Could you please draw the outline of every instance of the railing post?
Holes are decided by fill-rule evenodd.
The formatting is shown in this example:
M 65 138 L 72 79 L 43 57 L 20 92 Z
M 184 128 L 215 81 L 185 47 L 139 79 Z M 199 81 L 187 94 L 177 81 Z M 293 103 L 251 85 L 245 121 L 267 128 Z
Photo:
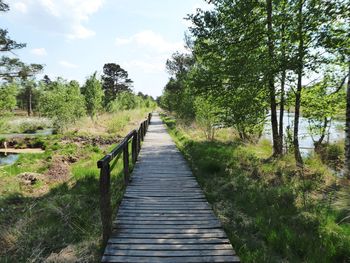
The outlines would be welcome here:
M 111 218 L 112 214 L 111 207 L 110 184 L 110 167 L 109 162 L 104 162 L 100 168 L 100 207 L 101 219 L 103 231 L 103 237 L 102 241 L 104 246 L 106 245 L 110 234 L 112 222 Z
M 138 148 L 137 133 L 136 131 L 135 131 L 132 138 L 132 159 L 133 163 L 136 163 L 137 159 Z
M 143 124 L 143 134 L 144 138 L 146 134 L 146 124 L 147 126 L 146 121 L 144 121 Z
M 125 185 L 128 185 L 129 181 L 129 155 L 128 142 L 127 142 L 123 149 L 123 158 L 124 174 L 124 181 Z
M 137 136 L 138 150 L 138 154 L 140 152 L 141 148 L 141 131 L 140 127 L 137 131 Z
M 142 121 L 140 129 L 141 131 L 141 139 L 143 142 L 144 138 L 144 124 Z

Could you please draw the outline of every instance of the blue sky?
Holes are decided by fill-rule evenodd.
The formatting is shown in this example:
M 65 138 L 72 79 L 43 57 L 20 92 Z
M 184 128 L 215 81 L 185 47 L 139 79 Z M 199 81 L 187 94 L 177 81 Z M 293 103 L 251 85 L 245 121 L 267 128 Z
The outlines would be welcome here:
M 129 72 L 129 76 L 134 82 L 134 92 L 140 91 L 153 96 L 159 96 L 169 77 L 165 69 L 165 61 L 176 51 L 184 51 L 184 34 L 189 22 L 183 19 L 188 14 L 194 12 L 196 8 L 208 8 L 204 0 L 9 0 L 5 0 L 10 6 L 10 11 L 0 15 L 0 27 L 8 29 L 10 37 L 19 42 L 27 43 L 27 47 L 16 52 L 20 59 L 27 63 L 40 63 L 45 64 L 45 73 L 51 78 L 59 76 L 69 80 L 76 79 L 81 83 L 96 70 L 101 74 L 104 63 L 117 63 Z

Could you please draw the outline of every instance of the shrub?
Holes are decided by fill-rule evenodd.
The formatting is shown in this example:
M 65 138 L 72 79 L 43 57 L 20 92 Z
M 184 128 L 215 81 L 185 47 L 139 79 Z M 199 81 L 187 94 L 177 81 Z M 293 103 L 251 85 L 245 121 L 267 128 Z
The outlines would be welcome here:
M 67 83 L 61 80 L 58 80 L 52 84 L 51 83 L 50 89 L 43 92 L 40 98 L 39 110 L 42 115 L 51 118 L 53 121 L 53 126 L 56 131 L 63 131 L 67 126 L 69 124 L 74 122 L 85 115 L 86 111 L 84 97 L 80 93 L 79 87 L 75 82 Z
M 197 97 L 195 100 L 195 112 L 197 124 L 198 124 L 200 128 L 204 133 L 207 139 L 212 141 L 215 137 L 216 126 L 214 126 L 218 124 L 218 116 L 216 107 L 207 99 L 202 97 Z

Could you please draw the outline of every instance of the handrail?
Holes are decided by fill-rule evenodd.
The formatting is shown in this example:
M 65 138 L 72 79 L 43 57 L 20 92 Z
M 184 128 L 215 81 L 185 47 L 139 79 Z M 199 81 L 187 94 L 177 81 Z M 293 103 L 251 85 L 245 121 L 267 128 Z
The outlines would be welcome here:
M 100 209 L 102 225 L 103 235 L 102 241 L 104 246 L 106 245 L 111 231 L 112 223 L 112 209 L 111 205 L 110 182 L 111 169 L 110 162 L 116 158 L 123 151 L 123 164 L 124 182 L 126 186 L 129 182 L 130 178 L 129 163 L 129 142 L 132 138 L 132 162 L 135 163 L 137 159 L 141 146 L 141 141 L 143 141 L 149 125 L 153 114 L 149 113 L 146 120 L 142 121 L 139 128 L 136 131 L 135 129 L 130 132 L 126 136 L 110 153 L 106 155 L 97 162 L 97 166 L 100 170 Z

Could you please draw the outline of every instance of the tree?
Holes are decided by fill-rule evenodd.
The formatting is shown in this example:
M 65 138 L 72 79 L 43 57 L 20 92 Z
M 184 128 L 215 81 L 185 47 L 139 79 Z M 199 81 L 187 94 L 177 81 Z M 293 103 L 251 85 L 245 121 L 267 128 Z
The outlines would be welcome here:
M 194 63 L 194 59 L 192 55 L 190 54 L 186 54 L 178 52 L 174 52 L 176 53 L 173 53 L 171 59 L 166 60 L 166 68 L 169 74 L 179 80 L 185 77 L 187 73 L 190 70 Z
M 1 115 L 3 112 L 10 112 L 14 110 L 16 106 L 17 101 L 16 100 L 16 96 L 18 92 L 18 86 L 15 82 L 11 83 L 0 86 L 0 111 Z
M 350 10 L 348 1 L 330 1 L 323 7 L 328 13 L 332 14 L 333 19 L 325 19 L 322 27 L 320 31 L 320 36 L 318 44 L 325 49 L 332 63 L 339 66 L 343 72 L 343 76 L 339 78 L 338 91 L 346 84 L 346 91 L 345 136 L 345 176 L 350 179 Z
M 18 73 L 17 77 L 19 77 L 23 88 L 18 97 L 22 100 L 22 104 L 23 108 L 26 107 L 27 113 L 30 117 L 32 113 L 36 102 L 37 102 L 38 97 L 36 96 L 37 94 L 36 87 L 37 89 L 37 84 L 34 78 L 35 74 L 39 73 L 43 68 L 43 66 L 38 64 L 34 64 L 26 65 L 24 63 L 20 62 L 22 65 L 22 67 Z
M 108 63 L 104 65 L 103 70 L 102 80 L 103 84 L 102 88 L 104 92 L 104 105 L 105 107 L 112 101 L 116 99 L 118 93 L 125 91 L 131 91 L 132 80 L 128 78 L 128 72 L 115 63 Z
M 268 56 L 268 60 L 267 58 L 268 63 L 267 78 L 269 94 L 270 101 L 271 121 L 272 132 L 273 142 L 273 152 L 274 156 L 278 156 L 282 155 L 283 145 L 282 140 L 282 136 L 279 136 L 278 124 L 277 115 L 276 90 L 275 85 L 275 70 L 273 64 L 275 60 L 275 55 L 274 34 L 272 16 L 273 11 L 272 6 L 272 0 L 266 0 L 266 11 L 267 19 L 266 17 L 267 25 L 267 36 Z
M 25 78 L 38 72 L 42 70 L 43 66 L 38 64 L 32 64 L 28 65 L 22 62 L 17 58 L 15 57 L 1 56 L 0 61 L 0 79 L 11 80 L 14 78 Z M 0 53 L 10 53 L 14 54 L 14 50 L 25 48 L 26 44 L 22 43 L 18 43 L 10 38 L 6 29 L 0 29 Z M 9 10 L 9 6 L 1 0 L 0 1 L 0 12 L 5 12 Z
M 188 16 L 194 25 L 190 30 L 194 38 L 194 48 L 193 53 L 196 62 L 190 74 L 191 84 L 195 94 L 215 98 L 215 105 L 220 108 L 220 121 L 227 126 L 232 126 L 236 128 L 242 139 L 247 140 L 260 134 L 266 113 L 267 105 L 267 68 L 269 68 L 268 53 L 266 35 L 266 7 L 257 1 L 240 1 L 219 0 L 213 1 L 214 9 L 210 11 L 199 10 L 196 14 Z
M 40 95 L 39 104 L 39 111 L 41 115 L 46 116 L 52 119 L 54 126 L 55 130 L 60 132 L 64 130 L 69 124 L 74 122 L 83 116 L 85 113 L 84 97 L 80 93 L 78 87 L 77 82 L 72 82 L 68 83 L 62 79 L 58 79 L 52 82 L 49 87 L 42 86 L 43 89 Z
M 96 77 L 96 72 L 88 78 L 85 83 L 85 84 L 82 89 L 82 92 L 85 98 L 87 112 L 89 116 L 90 116 L 92 120 L 101 109 L 102 108 L 103 92 L 101 83 Z
M 309 122 L 309 126 L 312 138 L 314 142 L 315 147 L 315 151 L 318 152 L 327 134 L 328 128 L 332 121 L 335 116 L 340 115 L 344 111 L 345 107 L 345 90 L 344 86 L 339 90 L 335 90 L 336 86 L 335 85 L 336 81 L 330 76 L 326 76 L 321 82 L 317 83 L 311 87 L 303 89 L 302 92 L 303 101 L 301 103 L 303 110 L 303 117 L 308 118 Z M 313 136 L 313 135 L 320 136 L 316 141 Z
M 219 123 L 219 116 L 218 112 L 219 110 L 210 100 L 210 98 L 196 97 L 195 102 L 194 101 L 195 108 L 196 122 L 203 131 L 207 139 L 208 140 L 213 141 L 215 137 L 216 125 L 220 124 Z

